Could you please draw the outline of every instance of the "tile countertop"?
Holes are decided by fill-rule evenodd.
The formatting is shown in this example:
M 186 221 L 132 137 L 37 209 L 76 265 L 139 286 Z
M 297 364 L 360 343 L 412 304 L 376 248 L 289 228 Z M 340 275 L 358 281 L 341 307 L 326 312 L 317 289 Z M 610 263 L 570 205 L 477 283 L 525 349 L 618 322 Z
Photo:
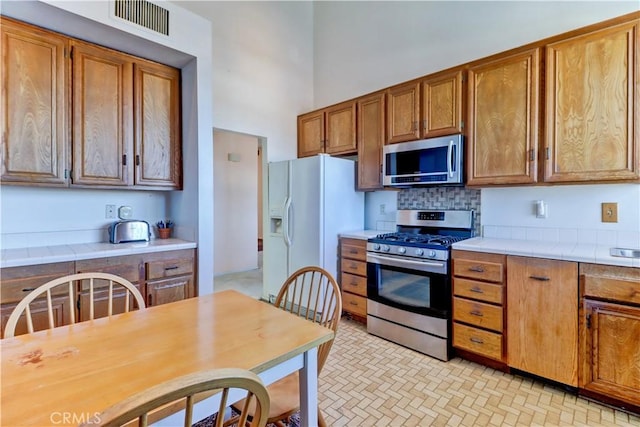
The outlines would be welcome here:
M 387 232 L 386 231 L 374 230 L 356 230 L 352 231 L 343 232 L 339 233 L 339 237 L 366 240 L 379 234 Z
M 149 242 L 138 242 L 114 244 L 108 243 L 92 243 L 34 247 L 10 249 L 1 249 L 0 254 L 0 268 L 23 266 L 100 258 L 146 253 L 160 252 L 164 251 L 197 248 L 197 243 L 174 238 L 169 239 L 154 239 Z
M 581 262 L 632 267 L 640 268 L 640 259 L 634 258 L 615 257 L 610 255 L 611 246 L 587 244 L 518 240 L 491 238 L 476 237 L 452 244 L 452 249 L 502 254 L 554 259 Z

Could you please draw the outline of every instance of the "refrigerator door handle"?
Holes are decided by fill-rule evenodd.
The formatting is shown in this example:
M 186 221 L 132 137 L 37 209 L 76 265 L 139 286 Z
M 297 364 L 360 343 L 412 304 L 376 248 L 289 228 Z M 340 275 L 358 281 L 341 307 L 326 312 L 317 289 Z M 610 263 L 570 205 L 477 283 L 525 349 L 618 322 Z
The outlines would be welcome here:
M 285 201 L 283 212 L 283 237 L 286 247 L 290 247 L 292 243 L 290 236 L 290 216 L 291 198 L 287 197 Z

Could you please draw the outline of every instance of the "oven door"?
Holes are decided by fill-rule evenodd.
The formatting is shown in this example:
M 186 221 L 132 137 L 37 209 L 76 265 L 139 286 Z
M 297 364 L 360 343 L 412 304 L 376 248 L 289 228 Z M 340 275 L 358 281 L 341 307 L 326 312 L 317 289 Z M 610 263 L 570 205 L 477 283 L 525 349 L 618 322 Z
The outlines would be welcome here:
M 446 261 L 417 260 L 409 260 L 398 257 L 368 253 L 367 258 L 367 286 L 368 298 L 383 304 L 403 310 L 439 318 L 446 319 L 450 317 L 451 309 L 451 288 Z

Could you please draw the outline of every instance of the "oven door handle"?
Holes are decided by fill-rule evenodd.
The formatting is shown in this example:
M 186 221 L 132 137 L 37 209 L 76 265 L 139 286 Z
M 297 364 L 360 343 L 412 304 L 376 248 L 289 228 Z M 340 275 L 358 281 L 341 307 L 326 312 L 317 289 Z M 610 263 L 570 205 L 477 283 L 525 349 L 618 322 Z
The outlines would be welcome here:
M 398 267 L 402 268 L 417 267 L 416 270 L 430 270 L 434 268 L 442 269 L 446 270 L 446 263 L 429 261 L 416 261 L 404 258 L 403 259 L 399 259 L 367 253 L 367 261 L 376 264 Z

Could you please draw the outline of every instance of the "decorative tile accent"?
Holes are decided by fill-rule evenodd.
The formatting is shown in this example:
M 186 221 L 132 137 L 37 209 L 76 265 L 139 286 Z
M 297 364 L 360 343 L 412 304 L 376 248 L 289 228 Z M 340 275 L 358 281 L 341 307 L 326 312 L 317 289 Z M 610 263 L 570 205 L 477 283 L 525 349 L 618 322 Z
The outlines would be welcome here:
M 475 234 L 479 236 L 481 228 L 481 217 L 480 213 L 481 201 L 481 190 L 462 187 L 426 187 L 424 188 L 413 188 L 401 190 L 398 194 L 398 209 L 424 209 L 475 210 L 476 215 L 475 222 Z

